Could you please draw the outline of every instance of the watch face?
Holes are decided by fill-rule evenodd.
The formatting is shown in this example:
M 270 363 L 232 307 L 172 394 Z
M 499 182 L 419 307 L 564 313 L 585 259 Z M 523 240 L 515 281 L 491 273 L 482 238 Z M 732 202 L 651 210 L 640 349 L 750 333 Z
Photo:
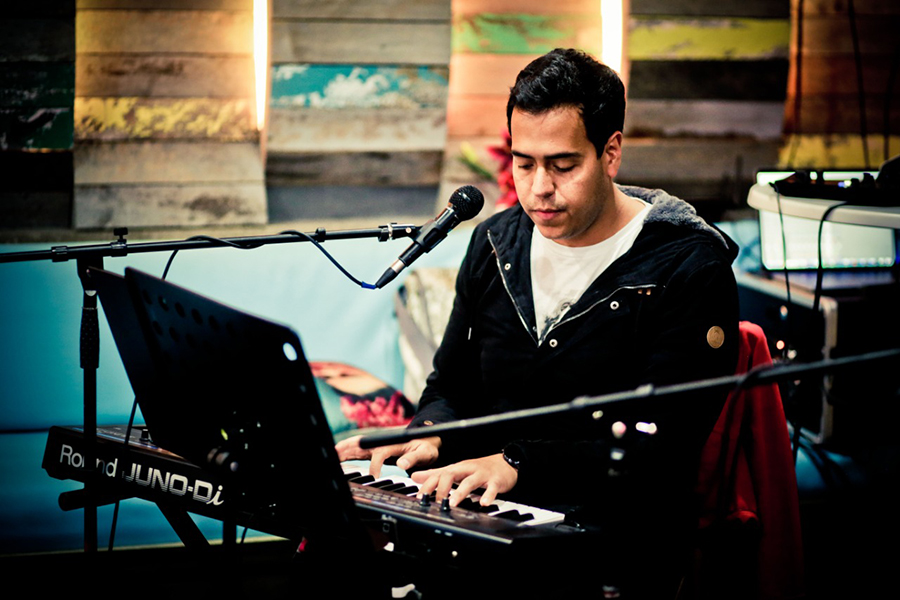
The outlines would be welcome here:
M 515 469 L 518 470 L 521 464 L 521 460 L 520 453 L 516 447 L 512 446 L 513 447 L 508 447 L 503 450 L 503 456 L 506 462 Z

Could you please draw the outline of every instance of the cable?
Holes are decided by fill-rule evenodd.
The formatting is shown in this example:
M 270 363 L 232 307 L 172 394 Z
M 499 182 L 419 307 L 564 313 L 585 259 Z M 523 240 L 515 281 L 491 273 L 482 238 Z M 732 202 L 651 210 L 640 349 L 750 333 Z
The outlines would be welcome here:
M 781 360 L 787 364 L 793 360 L 791 353 L 793 337 L 793 308 L 787 254 L 786 233 L 780 193 L 774 185 L 775 189 L 781 233 L 783 258 L 783 272 L 785 280 L 786 302 L 787 312 L 785 318 L 786 332 Z M 801 428 L 799 421 L 799 411 L 794 405 L 796 390 L 796 384 L 788 382 L 784 387 L 783 405 L 785 405 L 786 419 L 792 427 L 794 434 L 791 441 L 792 456 L 795 466 L 797 462 Z
M 776 202 L 778 211 L 781 233 L 783 260 L 782 270 L 785 281 L 787 315 L 786 320 L 787 334 L 785 340 L 785 346 L 782 359 L 790 359 L 788 350 L 791 346 L 792 336 L 792 316 L 793 310 L 789 271 L 787 263 L 788 262 L 785 226 L 780 193 L 776 187 Z
M 120 503 L 120 499 L 115 501 L 108 546 L 108 551 L 112 551 L 114 547 L 114 542 L 117 525 L 117 521 Z M 136 412 L 137 404 L 137 398 L 135 397 L 132 408 L 126 431 L 124 443 L 124 448 L 127 448 L 130 441 L 130 437 Z
M 280 232 L 281 235 L 295 235 L 304 238 L 311 242 L 346 276 L 356 284 L 365 289 L 377 289 L 375 285 L 363 282 L 357 279 L 352 275 L 332 257 L 324 247 L 316 240 L 307 234 L 293 230 L 288 230 Z
M 817 270 L 816 285 L 814 294 L 813 313 L 817 313 L 819 310 L 820 299 L 822 291 L 822 283 L 824 271 L 822 256 L 822 236 L 824 225 L 828 217 L 835 209 L 848 204 L 848 202 L 839 202 L 826 209 L 820 220 L 818 231 L 817 250 Z
M 366 283 L 356 278 L 351 274 L 335 259 L 330 254 L 317 240 L 307 234 L 294 230 L 281 231 L 279 235 L 292 235 L 303 238 L 312 243 L 347 277 L 357 285 L 365 289 L 378 289 L 374 284 Z M 188 241 L 201 240 L 216 242 L 231 247 L 243 250 L 255 249 L 261 247 L 263 243 L 248 243 L 242 244 L 227 240 L 204 235 L 199 235 L 188 238 Z M 165 267 L 161 278 L 165 280 L 174 259 L 179 250 L 174 250 L 170 256 Z
M 860 132 L 862 140 L 864 157 L 864 165 L 866 169 L 870 168 L 870 163 L 868 147 L 866 111 L 862 69 L 862 60 L 859 45 L 858 33 L 855 16 L 854 4 L 854 0 L 848 0 L 848 17 L 850 24 L 857 78 L 857 95 L 859 106 Z

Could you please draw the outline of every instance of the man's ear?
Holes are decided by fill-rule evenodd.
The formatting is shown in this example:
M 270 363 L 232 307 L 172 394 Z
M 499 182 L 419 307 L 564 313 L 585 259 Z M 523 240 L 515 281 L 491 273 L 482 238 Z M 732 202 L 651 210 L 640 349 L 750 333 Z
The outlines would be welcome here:
M 618 131 L 610 136 L 604 148 L 603 157 L 600 157 L 604 164 L 607 174 L 612 179 L 616 176 L 621 164 L 623 136 L 622 132 Z

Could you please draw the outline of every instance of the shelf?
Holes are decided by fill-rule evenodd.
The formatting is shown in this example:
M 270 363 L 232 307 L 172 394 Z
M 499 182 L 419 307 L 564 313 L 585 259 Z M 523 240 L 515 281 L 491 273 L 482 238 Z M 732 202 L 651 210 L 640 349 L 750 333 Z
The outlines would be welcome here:
M 850 206 L 844 206 L 834 210 L 829 216 L 828 222 L 852 224 L 886 228 L 900 229 L 900 207 Z M 786 215 L 816 220 L 820 220 L 827 209 L 839 201 L 791 197 L 782 195 L 780 199 L 782 212 Z M 767 184 L 756 184 L 751 187 L 748 196 L 748 205 L 756 209 L 774 212 L 778 213 L 778 200 L 776 192 L 772 186 Z

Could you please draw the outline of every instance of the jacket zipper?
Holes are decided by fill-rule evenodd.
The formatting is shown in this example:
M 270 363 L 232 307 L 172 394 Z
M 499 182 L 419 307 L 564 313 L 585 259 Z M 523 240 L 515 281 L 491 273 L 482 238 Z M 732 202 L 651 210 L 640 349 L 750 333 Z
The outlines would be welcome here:
M 500 260 L 499 253 L 493 241 L 490 230 L 488 230 L 487 233 L 488 240 L 492 247 L 500 276 L 501 280 L 508 295 L 513 303 L 520 321 L 523 325 L 528 333 L 536 344 L 537 347 L 540 343 L 531 327 L 527 322 L 514 296 L 511 292 L 504 273 Z
M 561 320 L 553 324 L 544 334 L 539 340 L 536 334 L 526 320 L 514 296 L 511 292 L 504 273 L 501 263 L 499 253 L 493 241 L 490 230 L 487 230 L 487 236 L 493 250 L 499 273 L 505 289 L 515 308 L 520 321 L 535 342 L 538 347 L 543 341 L 553 330 L 562 325 L 585 315 L 599 305 L 603 303 L 620 291 L 624 290 L 643 289 L 653 289 L 657 287 L 657 284 L 645 284 L 619 287 L 603 298 L 598 300 L 588 307 L 577 314 L 567 316 Z

